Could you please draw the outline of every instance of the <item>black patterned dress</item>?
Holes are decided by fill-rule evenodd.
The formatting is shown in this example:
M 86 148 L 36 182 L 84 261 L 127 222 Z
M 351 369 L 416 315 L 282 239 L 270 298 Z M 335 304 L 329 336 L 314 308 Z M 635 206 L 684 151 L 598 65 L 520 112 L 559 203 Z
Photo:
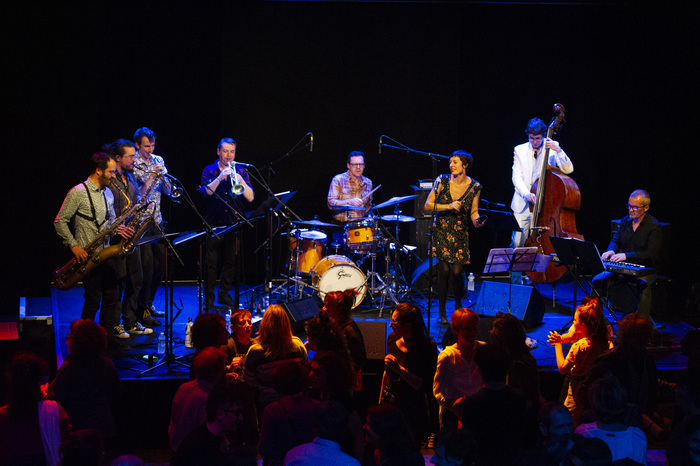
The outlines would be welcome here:
M 437 213 L 434 225 L 433 246 L 432 251 L 434 256 L 440 260 L 452 264 L 457 263 L 470 264 L 468 223 L 470 219 L 469 213 L 474 196 L 481 192 L 482 186 L 473 178 L 470 185 L 462 196 L 458 199 L 452 199 L 450 191 L 450 175 L 441 175 L 440 182 L 442 189 L 434 203 L 441 204 L 450 204 L 455 201 L 461 201 L 463 206 L 459 213 L 452 210 L 442 211 Z

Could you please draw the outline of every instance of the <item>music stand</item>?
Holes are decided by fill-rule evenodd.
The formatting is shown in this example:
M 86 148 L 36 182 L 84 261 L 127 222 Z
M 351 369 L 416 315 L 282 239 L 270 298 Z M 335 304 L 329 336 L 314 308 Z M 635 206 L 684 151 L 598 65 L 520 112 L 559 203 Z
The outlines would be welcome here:
M 551 260 L 550 256 L 538 254 L 538 247 L 525 247 L 521 248 L 495 248 L 490 250 L 483 273 L 508 272 L 544 272 Z M 509 283 L 508 313 L 511 313 L 512 282 Z
M 580 281 L 580 275 L 590 275 L 594 276 L 604 271 L 605 267 L 601 259 L 601 256 L 595 244 L 590 242 L 572 238 L 550 236 L 551 243 L 560 264 L 566 266 L 569 273 L 573 276 L 575 283 L 574 289 L 572 313 L 575 313 L 577 301 L 577 286 L 581 288 L 587 296 L 590 295 Z M 589 288 L 600 298 L 602 298 L 588 280 Z M 609 312 L 617 324 L 617 317 L 608 309 Z M 562 330 L 570 325 L 567 323 Z

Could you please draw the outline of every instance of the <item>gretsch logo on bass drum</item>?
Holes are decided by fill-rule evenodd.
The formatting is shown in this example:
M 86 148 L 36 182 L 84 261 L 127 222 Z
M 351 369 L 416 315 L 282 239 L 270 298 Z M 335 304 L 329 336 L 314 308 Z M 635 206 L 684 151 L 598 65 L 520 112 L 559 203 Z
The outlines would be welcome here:
M 339 269 L 337 273 L 337 277 L 339 280 L 343 278 L 352 278 L 353 275 L 349 273 L 347 273 L 343 268 Z

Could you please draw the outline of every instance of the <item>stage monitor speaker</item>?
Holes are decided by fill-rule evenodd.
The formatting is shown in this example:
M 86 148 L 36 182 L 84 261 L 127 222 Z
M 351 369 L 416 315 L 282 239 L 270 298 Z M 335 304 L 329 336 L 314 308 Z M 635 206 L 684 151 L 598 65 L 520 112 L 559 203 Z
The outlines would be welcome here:
M 370 360 L 382 360 L 386 357 L 387 325 L 385 321 L 355 321 L 360 329 L 363 337 L 367 359 Z
M 291 325 L 293 329 L 297 329 L 303 326 L 304 322 L 314 317 L 319 313 L 320 307 L 319 305 L 313 297 L 309 297 L 298 301 L 292 301 L 288 303 L 282 303 L 282 305 L 285 309 L 290 319 Z
M 544 312 L 544 300 L 538 291 L 534 287 L 512 284 L 511 304 L 510 308 L 512 314 L 522 321 L 526 329 L 534 328 L 541 324 Z M 510 290 L 510 285 L 507 283 L 484 281 L 481 286 L 481 289 L 475 305 L 472 309 L 479 314 L 483 315 L 494 316 L 499 312 L 508 313 L 508 302 Z

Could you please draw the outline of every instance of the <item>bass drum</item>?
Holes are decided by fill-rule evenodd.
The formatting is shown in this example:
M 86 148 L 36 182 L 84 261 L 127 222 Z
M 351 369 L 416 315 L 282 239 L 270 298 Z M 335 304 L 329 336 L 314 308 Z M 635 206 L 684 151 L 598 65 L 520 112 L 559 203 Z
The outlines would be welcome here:
M 331 255 L 324 258 L 314 267 L 312 277 L 312 284 L 318 289 L 320 298 L 325 300 L 325 294 L 332 291 L 343 291 L 350 288 L 355 288 L 358 292 L 354 300 L 352 308 L 356 307 L 363 301 L 366 291 L 366 279 L 363 273 L 350 259 L 345 256 L 339 255 Z

